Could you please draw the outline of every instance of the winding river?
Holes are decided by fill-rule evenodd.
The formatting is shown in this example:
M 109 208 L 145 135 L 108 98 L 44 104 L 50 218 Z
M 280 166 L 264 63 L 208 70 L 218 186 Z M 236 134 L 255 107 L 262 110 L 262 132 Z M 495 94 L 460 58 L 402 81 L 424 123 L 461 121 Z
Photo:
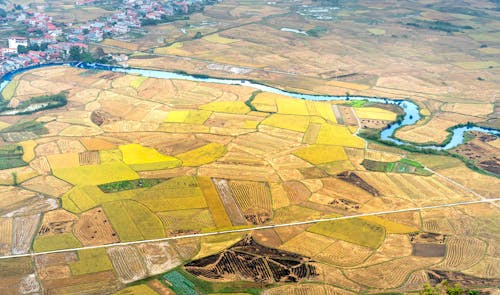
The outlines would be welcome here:
M 500 130 L 484 128 L 475 126 L 456 126 L 451 129 L 452 135 L 445 145 L 441 146 L 437 145 L 416 145 L 409 142 L 402 141 L 394 137 L 394 134 L 400 127 L 412 125 L 421 119 L 418 105 L 409 100 L 394 100 L 390 99 L 373 97 L 351 96 L 348 98 L 344 96 L 318 95 L 314 95 L 291 92 L 265 85 L 246 80 L 242 80 L 218 78 L 204 77 L 165 71 L 133 68 L 124 68 L 97 64 L 75 63 L 52 63 L 23 68 L 4 75 L 0 83 L 0 91 L 2 91 L 15 75 L 32 69 L 46 67 L 63 65 L 87 69 L 92 69 L 117 72 L 139 75 L 146 77 L 165 79 L 175 79 L 192 81 L 245 86 L 264 91 L 278 94 L 300 99 L 320 101 L 359 100 L 363 100 L 375 103 L 399 105 L 405 112 L 403 119 L 399 122 L 392 124 L 382 131 L 380 135 L 382 140 L 391 142 L 397 145 L 405 145 L 420 149 L 445 150 L 453 148 L 463 143 L 465 131 L 480 131 L 500 136 Z

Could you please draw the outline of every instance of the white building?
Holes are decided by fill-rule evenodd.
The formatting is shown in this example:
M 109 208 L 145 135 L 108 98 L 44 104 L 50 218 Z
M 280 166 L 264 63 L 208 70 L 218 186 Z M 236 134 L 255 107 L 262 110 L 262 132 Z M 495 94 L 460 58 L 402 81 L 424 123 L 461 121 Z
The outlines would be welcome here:
M 26 47 L 28 46 L 28 42 L 27 38 L 23 37 L 9 37 L 8 40 L 8 47 L 17 50 L 18 46 L 21 45 Z

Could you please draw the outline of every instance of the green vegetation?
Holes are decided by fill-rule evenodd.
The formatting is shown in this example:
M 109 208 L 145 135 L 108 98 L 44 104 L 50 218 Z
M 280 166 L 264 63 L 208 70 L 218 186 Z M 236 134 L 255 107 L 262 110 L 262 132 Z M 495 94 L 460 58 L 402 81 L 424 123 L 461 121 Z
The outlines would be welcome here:
M 314 28 L 306 31 L 306 32 L 309 36 L 316 37 L 322 37 L 320 36 L 328 31 L 328 29 L 326 28 L 321 26 L 317 26 Z
M 22 160 L 23 150 L 22 146 L 14 145 L 3 145 L 5 146 L 0 146 L 0 170 L 24 166 L 28 164 Z M 16 180 L 17 182 L 17 178 L 16 176 Z
M 33 248 L 35 252 L 40 252 L 56 250 L 62 249 L 75 248 L 82 247 L 82 245 L 76 238 L 72 233 L 64 233 L 62 234 L 51 235 L 45 236 L 40 236 L 34 241 Z
M 363 107 L 368 101 L 364 100 L 349 100 L 342 104 L 349 106 L 357 108 Z M 346 97 L 349 97 L 347 94 Z
M 20 102 L 18 106 L 11 108 L 4 105 L 0 107 L 0 115 L 22 115 L 29 114 L 43 110 L 56 108 L 63 106 L 67 104 L 67 92 L 63 92 L 53 95 L 46 95 L 42 96 L 34 97 L 28 100 Z
M 70 262 L 70 268 L 73 275 L 79 275 L 104 271 L 113 269 L 113 266 L 104 248 L 98 248 L 94 249 L 90 249 L 82 250 L 78 251 L 78 255 L 79 259 L 77 262 Z
M 261 284 L 252 282 L 237 281 L 231 282 L 216 282 L 206 281 L 192 275 L 181 268 L 177 268 L 161 277 L 165 280 L 173 284 L 167 286 L 179 294 L 200 294 L 223 293 L 246 293 L 256 295 L 260 294 L 261 290 Z
M 473 27 L 466 25 L 468 26 L 463 26 L 455 25 L 449 22 L 437 20 L 433 21 L 419 20 L 415 20 L 414 22 L 410 22 L 406 23 L 406 25 L 418 28 L 422 28 L 427 29 L 447 32 L 450 33 L 455 32 L 459 32 L 463 30 L 468 30 L 473 29 Z
M 4 133 L 25 132 L 31 132 L 37 135 L 41 135 L 49 133 L 48 132 L 48 130 L 44 127 L 43 123 L 38 122 L 33 120 L 30 120 L 26 121 L 20 122 L 5 128 L 0 131 L 0 133 Z
M 424 285 L 424 289 L 419 292 L 422 295 L 439 295 L 443 294 L 452 295 L 477 295 L 481 293 L 478 291 L 463 288 L 460 284 L 456 283 L 452 285 L 451 285 L 445 280 L 438 284 L 432 287 L 429 283 Z
M 364 159 L 362 164 L 367 170 L 374 171 L 383 172 L 406 173 L 415 174 L 419 175 L 428 176 L 432 175 L 432 173 L 426 170 L 423 165 L 415 161 L 408 159 L 402 159 L 397 162 L 382 162 Z
M 142 188 L 148 188 L 160 183 L 164 180 L 160 179 L 138 179 L 136 180 L 129 180 L 110 183 L 99 185 L 98 186 L 103 192 L 108 193 L 118 192 L 126 190 L 132 190 Z

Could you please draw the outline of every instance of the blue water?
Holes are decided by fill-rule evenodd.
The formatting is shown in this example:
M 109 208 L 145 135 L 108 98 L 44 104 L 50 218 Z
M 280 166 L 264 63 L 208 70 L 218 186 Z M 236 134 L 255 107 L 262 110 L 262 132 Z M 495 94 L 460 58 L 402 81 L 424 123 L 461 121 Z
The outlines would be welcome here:
M 114 67 L 106 65 L 78 63 L 54 63 L 48 64 L 33 66 L 17 70 L 4 75 L 0 84 L 0 92 L 6 86 L 15 75 L 36 68 L 51 66 L 65 65 L 70 66 L 87 69 L 93 69 L 139 75 L 146 77 L 165 79 L 175 79 L 202 82 L 245 86 L 264 91 L 278 94 L 300 99 L 317 101 L 362 100 L 377 103 L 399 105 L 405 112 L 403 119 L 397 123 L 393 123 L 381 132 L 381 139 L 399 145 L 409 145 L 414 147 L 423 149 L 444 150 L 453 148 L 463 143 L 464 139 L 464 133 L 467 131 L 480 131 L 500 136 L 500 131 L 498 130 L 472 126 L 456 127 L 451 130 L 452 134 L 451 140 L 444 146 L 430 145 L 424 146 L 416 145 L 393 138 L 395 131 L 401 127 L 412 125 L 421 119 L 418 105 L 408 100 L 393 100 L 389 99 L 372 97 L 352 96 L 348 98 L 344 96 L 318 95 L 313 95 L 291 92 L 265 85 L 246 80 L 226 79 L 220 78 L 202 77 L 165 71 L 131 68 Z

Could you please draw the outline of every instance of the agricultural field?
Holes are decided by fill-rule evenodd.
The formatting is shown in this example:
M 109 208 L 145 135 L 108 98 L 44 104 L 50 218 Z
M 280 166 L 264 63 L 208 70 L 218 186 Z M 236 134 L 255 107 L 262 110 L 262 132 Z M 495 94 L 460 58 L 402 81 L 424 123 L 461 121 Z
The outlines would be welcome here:
M 6 105 L 17 105 L 36 97 L 67 92 L 67 105 L 26 115 L 0 116 L 0 294 L 117 294 L 121 295 L 206 294 L 418 294 L 426 284 L 436 285 L 444 281 L 485 294 L 496 294 L 500 285 L 500 222 L 499 137 L 478 132 L 466 132 L 466 142 L 446 152 L 427 152 L 398 148 L 369 137 L 402 117 L 406 104 L 372 103 L 357 96 L 412 100 L 418 105 L 422 119 L 414 125 L 396 130 L 395 138 L 419 144 L 441 144 L 449 138 L 449 127 L 471 123 L 497 129 L 499 71 L 498 6 L 492 1 L 337 1 L 272 1 L 223 0 L 183 20 L 139 28 L 140 36 L 123 40 L 106 38 L 100 45 L 108 53 L 128 53 L 127 66 L 252 81 L 296 93 L 343 96 L 340 101 L 304 100 L 242 85 L 155 78 L 122 73 L 57 66 L 34 69 L 19 74 L 1 93 Z M 66 0 L 64 6 L 50 4 L 50 15 L 67 21 L 92 19 L 112 12 L 91 6 L 78 7 Z

